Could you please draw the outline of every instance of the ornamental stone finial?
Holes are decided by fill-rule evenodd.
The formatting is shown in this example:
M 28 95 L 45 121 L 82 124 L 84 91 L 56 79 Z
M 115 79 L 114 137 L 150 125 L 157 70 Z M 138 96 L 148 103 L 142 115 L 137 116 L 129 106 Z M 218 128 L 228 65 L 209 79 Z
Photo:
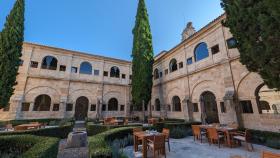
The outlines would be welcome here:
M 182 41 L 183 41 L 191 36 L 196 32 L 192 24 L 192 22 L 188 22 L 185 29 L 184 30 L 182 34 Z

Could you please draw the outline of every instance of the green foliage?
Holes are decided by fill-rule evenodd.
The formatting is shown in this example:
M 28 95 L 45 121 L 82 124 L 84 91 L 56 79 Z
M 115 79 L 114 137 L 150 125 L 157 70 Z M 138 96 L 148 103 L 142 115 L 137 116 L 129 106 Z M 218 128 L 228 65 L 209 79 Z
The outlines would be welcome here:
M 48 125 L 57 125 L 63 120 L 61 119 L 26 119 L 22 120 L 16 120 L 4 121 L 0 122 L 0 124 L 13 124 L 11 125 L 16 126 L 22 124 L 26 124 L 32 122 L 46 123 Z M 73 120 L 67 120 L 69 122 Z
M 275 88 L 280 89 L 280 37 L 280 1 L 274 0 L 222 0 L 221 4 L 225 11 L 227 15 L 227 19 L 225 23 L 225 26 L 229 27 L 231 32 L 238 42 L 237 48 L 239 49 L 240 53 L 240 60 L 242 64 L 246 65 L 249 71 L 256 72 L 260 74 L 266 84 L 271 88 Z
M 118 128 L 112 129 L 102 133 L 98 134 L 94 136 L 91 136 L 88 138 L 89 144 L 90 157 L 93 158 L 108 158 L 112 157 L 113 150 L 112 149 L 109 144 L 109 142 L 111 142 L 116 139 L 122 139 L 127 137 L 127 136 L 132 134 L 132 131 L 133 127 L 121 127 L 123 128 Z
M 63 126 L 59 127 L 45 128 L 32 130 L 24 131 L 20 131 L 6 132 L 2 132 L 1 131 L 0 136 L 9 135 L 27 135 L 25 134 L 40 136 L 54 137 L 63 139 L 66 138 L 67 138 L 68 134 L 72 131 L 73 127 L 74 126 L 70 123 L 68 123 L 68 125 Z
M 152 37 L 151 32 L 148 15 L 144 0 L 139 0 L 138 8 L 136 17 L 135 26 L 133 30 L 134 40 L 133 38 L 132 63 L 132 99 L 133 103 L 138 110 L 142 108 L 142 100 L 147 105 L 151 98 L 152 82 L 153 60 L 153 54 Z
M 12 136 L 1 136 L 0 139 L 0 150 L 1 156 L 4 155 L 11 157 L 32 158 L 55 158 L 57 157 L 58 149 L 59 139 L 56 138 L 42 137 L 27 135 L 14 135 Z
M 4 107 L 8 105 L 10 97 L 11 97 L 14 91 L 14 85 L 16 85 L 16 78 L 18 71 L 24 37 L 24 0 L 17 0 L 13 8 L 7 18 L 5 23 L 4 28 L 1 33 L 0 40 L 0 75 L 1 73 L 0 80 L 0 106 Z
M 252 143 L 264 145 L 272 148 L 279 149 L 280 149 L 280 133 L 278 133 L 267 131 L 251 130 L 250 128 L 249 132 L 251 137 L 251 141 Z
M 104 125 L 91 123 L 87 123 L 87 132 L 88 136 L 92 136 L 106 131 L 111 129 L 123 127 L 129 127 L 142 126 L 141 124 L 125 125 Z
M 170 133 L 170 137 L 176 139 L 184 138 L 188 135 L 188 131 L 185 129 L 180 127 L 176 127 L 172 129 L 171 129 Z

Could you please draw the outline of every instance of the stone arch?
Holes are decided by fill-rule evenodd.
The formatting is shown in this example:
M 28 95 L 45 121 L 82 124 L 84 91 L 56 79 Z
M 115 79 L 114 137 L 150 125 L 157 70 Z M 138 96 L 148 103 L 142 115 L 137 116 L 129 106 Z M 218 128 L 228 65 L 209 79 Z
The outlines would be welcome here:
M 96 100 L 92 99 L 97 97 L 93 95 L 96 94 L 91 91 L 87 89 L 77 89 L 72 91 L 69 94 L 68 102 L 71 103 L 75 103 L 78 98 L 82 96 L 86 97 L 89 101 L 89 104 L 95 103 L 94 101 Z
M 202 80 L 204 81 L 197 82 L 193 87 L 191 90 L 191 92 L 190 96 L 192 101 L 194 101 L 198 102 L 200 99 L 200 95 L 205 91 L 209 91 L 213 93 L 217 96 L 218 95 L 216 91 L 217 91 L 218 85 L 217 85 L 211 80 Z
M 84 96 L 79 96 L 81 97 L 77 98 L 75 106 L 75 119 L 78 120 L 84 120 L 88 115 L 89 100 L 88 98 Z
M 52 103 L 59 103 L 60 101 L 60 94 L 58 90 L 54 88 L 47 86 L 37 86 L 39 87 L 34 87 L 30 89 L 25 92 L 24 99 L 23 101 L 28 102 L 34 102 L 36 97 L 41 94 L 45 94 L 51 97 L 52 101 Z

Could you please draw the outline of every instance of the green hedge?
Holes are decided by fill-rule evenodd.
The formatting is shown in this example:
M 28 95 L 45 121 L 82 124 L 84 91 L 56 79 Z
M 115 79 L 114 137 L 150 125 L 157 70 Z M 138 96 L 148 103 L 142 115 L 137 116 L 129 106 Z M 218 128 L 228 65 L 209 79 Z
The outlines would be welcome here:
M 39 136 L 54 137 L 60 138 L 62 139 L 66 138 L 71 131 L 72 131 L 73 127 L 74 126 L 70 123 L 68 123 L 68 125 L 63 126 L 59 127 L 47 128 L 38 129 L 25 131 L 20 131 L 6 132 L 2 132 L 1 131 L 0 136 L 7 135 L 25 135 L 27 134 Z
M 88 136 L 92 136 L 106 131 L 111 129 L 123 127 L 129 127 L 142 126 L 142 124 L 125 125 L 107 125 L 95 124 L 91 122 L 89 123 L 87 123 L 87 132 Z
M 22 124 L 26 124 L 32 122 L 47 123 L 49 126 L 50 122 L 52 124 L 56 124 L 57 126 L 62 119 L 25 119 L 23 120 L 18 120 L 2 121 L 1 120 L 0 125 L 11 124 L 14 126 L 16 126 Z
M 32 158 L 56 158 L 57 156 L 58 151 L 59 139 L 57 138 L 43 137 L 27 135 L 14 135 L 12 136 L 0 136 L 0 153 L 2 156 L 11 157 Z
M 278 149 L 280 149 L 280 133 L 272 132 L 268 131 L 264 131 L 254 130 L 249 129 L 250 135 L 251 135 L 251 139 L 252 143 L 263 145 L 273 148 Z
M 111 129 L 105 132 L 101 133 L 98 134 L 94 136 L 90 136 L 88 139 L 89 143 L 89 147 L 90 157 L 93 158 L 108 158 L 112 157 L 112 150 L 110 146 L 109 147 L 108 142 L 113 140 L 116 139 L 121 139 L 126 137 L 130 134 L 132 134 L 132 131 L 133 127 L 121 127 L 123 128 L 119 128 Z

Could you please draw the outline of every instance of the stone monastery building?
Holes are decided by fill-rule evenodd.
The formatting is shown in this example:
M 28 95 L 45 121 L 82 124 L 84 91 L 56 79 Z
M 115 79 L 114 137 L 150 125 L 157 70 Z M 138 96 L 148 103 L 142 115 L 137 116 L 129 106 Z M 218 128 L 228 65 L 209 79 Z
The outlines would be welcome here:
M 236 42 L 227 28 L 223 27 L 221 23 L 227 16 L 221 15 L 200 30 L 196 32 L 190 22 L 182 34 L 182 41 L 169 51 L 164 51 L 155 57 L 153 88 L 150 112 L 146 112 L 148 116 L 151 111 L 153 117 L 179 118 L 196 121 L 202 121 L 210 123 L 217 122 L 224 124 L 234 122 L 242 123 L 247 128 L 280 132 L 280 92 L 267 87 L 259 75 L 248 71 L 239 61 L 239 51 L 235 48 Z M 0 110 L 0 120 L 48 118 L 68 118 L 73 117 L 77 119 L 113 117 L 128 117 L 138 114 L 131 110 L 131 79 L 132 69 L 131 62 L 127 61 L 73 51 L 24 42 L 19 73 L 16 79 L 18 83 L 15 87 L 15 93 L 10 100 L 10 105 L 6 108 Z

